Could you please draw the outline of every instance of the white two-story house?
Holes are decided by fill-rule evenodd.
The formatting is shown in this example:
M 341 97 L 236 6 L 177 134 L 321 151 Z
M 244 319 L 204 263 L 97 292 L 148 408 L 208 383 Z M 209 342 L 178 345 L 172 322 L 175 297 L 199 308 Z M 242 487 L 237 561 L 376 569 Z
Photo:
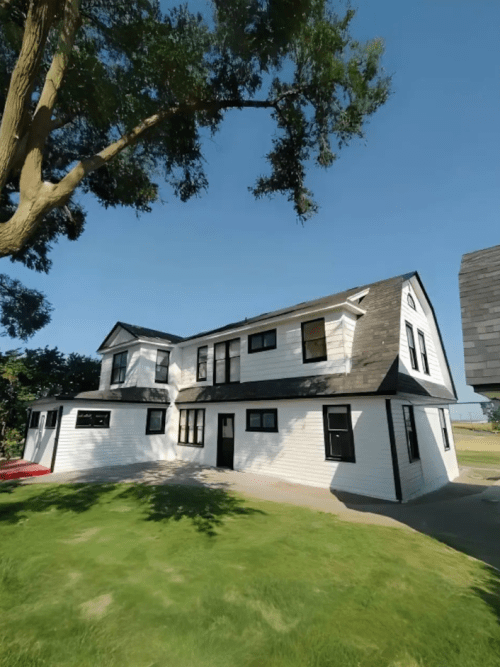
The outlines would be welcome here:
M 35 401 L 30 412 L 24 458 L 45 465 L 56 472 L 158 460 L 179 460 L 271 475 L 285 480 L 396 501 L 404 501 L 438 488 L 459 474 L 447 405 L 456 401 L 456 393 L 434 312 L 417 272 L 411 273 L 268 313 L 186 338 L 118 322 L 97 351 L 103 356 L 99 389 L 70 396 L 54 396 Z

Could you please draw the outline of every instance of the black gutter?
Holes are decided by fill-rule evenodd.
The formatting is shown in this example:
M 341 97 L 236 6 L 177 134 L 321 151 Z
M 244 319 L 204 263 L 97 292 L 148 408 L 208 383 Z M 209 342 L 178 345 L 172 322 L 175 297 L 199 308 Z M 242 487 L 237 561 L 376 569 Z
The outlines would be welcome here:
M 386 399 L 386 407 L 388 426 L 392 461 L 394 480 L 396 497 L 398 502 L 402 503 L 402 491 L 400 475 L 397 454 L 396 444 L 392 414 L 391 403 L 391 399 Z
M 51 472 L 55 471 L 54 470 L 56 458 L 58 444 L 62 418 L 63 409 L 63 405 L 60 405 L 58 412 L 58 419 L 54 442 L 52 458 L 51 463 Z

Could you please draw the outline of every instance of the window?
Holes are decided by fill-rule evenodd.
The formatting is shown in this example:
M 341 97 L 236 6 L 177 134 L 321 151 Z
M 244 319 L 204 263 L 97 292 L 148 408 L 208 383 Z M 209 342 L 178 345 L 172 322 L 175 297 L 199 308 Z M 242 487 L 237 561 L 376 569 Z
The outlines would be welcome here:
M 179 436 L 179 444 L 189 445 L 203 447 L 204 445 L 204 435 L 205 409 L 180 409 Z
M 214 384 L 218 384 L 235 383 L 240 381 L 240 338 L 215 344 L 214 349 L 214 354 L 215 358 L 214 365 Z
M 325 332 L 325 323 L 324 318 L 302 323 L 302 337 L 303 359 L 303 363 L 323 361 L 327 359 Z
M 277 417 L 277 409 L 251 409 L 246 411 L 246 430 L 249 431 L 272 432 L 278 432 Z
M 442 408 L 438 408 L 439 415 L 442 434 L 443 435 L 444 449 L 449 451 L 450 445 L 447 427 L 445 414 L 445 410 Z
M 420 459 L 417 437 L 414 418 L 413 406 L 403 406 L 403 411 L 409 457 L 410 462 Z
M 75 428 L 109 428 L 110 418 L 110 411 L 94 411 L 78 410 Z
M 168 383 L 169 360 L 170 352 L 163 350 L 157 350 L 157 354 L 155 372 L 155 383 Z
M 112 371 L 111 384 L 123 383 L 125 379 L 127 362 L 127 351 L 115 354 L 113 357 L 113 364 Z
M 429 375 L 429 368 L 427 356 L 424 333 L 419 330 L 417 330 L 418 337 L 421 356 L 422 368 L 424 373 Z
M 207 381 L 207 366 L 208 350 L 208 346 L 203 346 L 198 348 L 197 357 L 197 381 Z
M 408 344 L 412 368 L 418 371 L 419 369 L 418 367 L 417 356 L 412 325 L 406 322 L 406 328 Z
M 164 434 L 165 432 L 166 408 L 149 408 L 147 412 L 146 434 Z
M 46 423 L 45 427 L 48 429 L 52 429 L 56 428 L 57 422 L 58 412 L 57 410 L 47 411 L 47 416 Z
M 407 299 L 408 304 L 412 309 L 416 310 L 416 307 L 415 302 L 411 294 L 409 293 L 408 292 Z
M 30 428 L 38 428 L 39 424 L 40 416 L 40 412 L 38 411 L 34 411 L 31 413 L 30 424 Z
M 323 406 L 324 429 L 325 441 L 325 456 L 327 460 L 334 460 L 350 462 L 355 462 L 354 445 L 351 417 L 350 405 L 338 405 L 336 406 Z
M 267 331 L 253 334 L 248 337 L 248 353 L 258 352 L 267 350 L 276 349 L 276 329 Z

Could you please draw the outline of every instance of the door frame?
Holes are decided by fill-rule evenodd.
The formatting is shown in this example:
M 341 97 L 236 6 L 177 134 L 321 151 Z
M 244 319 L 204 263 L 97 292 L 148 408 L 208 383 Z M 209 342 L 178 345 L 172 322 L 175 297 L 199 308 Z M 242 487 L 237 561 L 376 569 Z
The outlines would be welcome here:
M 234 469 L 234 456 L 235 434 L 235 413 L 218 413 L 217 441 L 217 446 L 216 467 L 227 467 L 225 466 L 221 466 L 220 464 L 222 432 L 222 418 L 227 417 L 231 417 L 233 424 L 233 441 L 232 462 L 232 466 L 228 469 Z

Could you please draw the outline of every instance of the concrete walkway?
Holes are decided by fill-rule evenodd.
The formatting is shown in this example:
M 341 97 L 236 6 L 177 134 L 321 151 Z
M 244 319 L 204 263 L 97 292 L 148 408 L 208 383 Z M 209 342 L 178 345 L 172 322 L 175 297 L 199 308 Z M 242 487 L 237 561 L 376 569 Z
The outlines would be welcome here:
M 182 484 L 215 488 L 238 492 L 250 497 L 308 507 L 333 514 L 346 521 L 397 527 L 422 532 L 500 569 L 500 471 L 491 470 L 463 469 L 459 478 L 438 491 L 416 500 L 401 504 L 296 484 L 265 475 L 199 466 L 191 463 L 159 461 L 65 473 L 58 473 L 22 480 L 22 484 L 68 483 L 100 483 Z

